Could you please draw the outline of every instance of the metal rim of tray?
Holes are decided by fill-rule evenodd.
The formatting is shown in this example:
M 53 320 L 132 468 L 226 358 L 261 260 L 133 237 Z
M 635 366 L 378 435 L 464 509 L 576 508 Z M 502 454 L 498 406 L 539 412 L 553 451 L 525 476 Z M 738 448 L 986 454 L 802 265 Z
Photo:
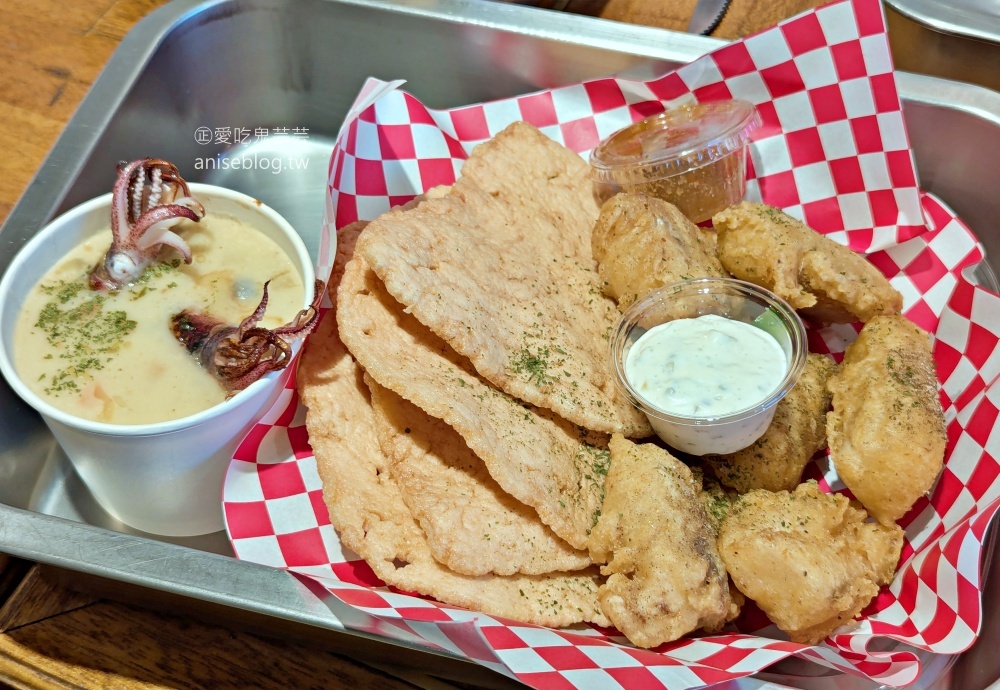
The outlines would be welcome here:
M 1000 14 L 990 14 L 976 7 L 977 2 L 955 2 L 949 3 L 938 0 L 886 0 L 887 5 L 907 18 L 941 33 L 962 36 L 1000 45 Z
M 270 567 L 0 504 L 0 551 L 37 562 L 142 587 L 308 625 L 340 631 L 433 654 L 441 653 L 405 641 L 393 640 L 346 628 L 332 610 L 292 575 Z M 145 17 L 122 41 L 13 209 L 4 226 L 37 229 L 53 217 L 124 97 L 119 84 L 134 82 L 171 28 L 199 14 L 224 4 L 229 0 L 176 0 Z M 718 39 L 681 34 L 664 47 L 661 30 L 506 4 L 483 3 L 471 0 L 324 0 L 328 2 L 386 10 L 445 21 L 463 21 L 512 33 L 609 50 L 623 50 L 644 58 L 688 62 L 726 43 Z M 961 109 L 1000 125 L 1000 94 L 984 88 L 915 74 L 898 73 L 900 95 L 912 101 Z M 220 590 L 219 583 L 236 583 L 235 591 Z

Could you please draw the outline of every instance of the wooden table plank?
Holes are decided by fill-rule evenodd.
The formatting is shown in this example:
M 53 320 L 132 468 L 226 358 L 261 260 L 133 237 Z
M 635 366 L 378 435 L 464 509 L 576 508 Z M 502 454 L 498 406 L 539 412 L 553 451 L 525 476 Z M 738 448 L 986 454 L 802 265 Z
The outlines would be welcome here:
M 65 587 L 51 582 L 44 577 L 40 566 L 34 565 L 19 581 L 7 600 L 0 607 L 0 633 L 6 633 L 31 624 L 77 609 L 95 602 L 94 598 L 73 591 Z
M 65 2 L 61 0 L 34 0 L 20 3 L 5 3 L 0 30 L 0 122 L 4 123 L 0 133 L 0 224 L 5 219 L 92 83 L 122 38 L 138 20 L 168 0 L 89 0 L 85 2 Z
M 253 688 L 284 690 L 291 688 L 370 688 L 374 690 L 413 690 L 416 686 L 351 660 L 332 654 L 177 618 L 109 602 L 98 602 L 0 635 L 0 677 L 15 687 L 50 688 L 79 687 L 114 687 L 122 690 L 164 688 L 210 688 L 214 690 Z
M 4 554 L 0 554 L 0 610 L 7 603 L 16 590 L 30 568 L 32 564 L 28 562 Z

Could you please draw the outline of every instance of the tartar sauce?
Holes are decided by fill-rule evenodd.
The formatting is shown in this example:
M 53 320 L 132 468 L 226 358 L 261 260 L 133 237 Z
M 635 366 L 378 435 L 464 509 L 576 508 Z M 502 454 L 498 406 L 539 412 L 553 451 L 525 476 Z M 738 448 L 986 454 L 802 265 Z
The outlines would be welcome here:
M 765 331 L 752 325 L 712 314 L 691 318 L 678 319 L 653 327 L 639 338 L 630 349 L 625 362 L 625 374 L 633 388 L 652 406 L 668 413 L 682 416 L 710 418 L 727 415 L 753 406 L 767 398 L 778 386 L 786 374 L 788 366 L 785 354 L 778 342 Z

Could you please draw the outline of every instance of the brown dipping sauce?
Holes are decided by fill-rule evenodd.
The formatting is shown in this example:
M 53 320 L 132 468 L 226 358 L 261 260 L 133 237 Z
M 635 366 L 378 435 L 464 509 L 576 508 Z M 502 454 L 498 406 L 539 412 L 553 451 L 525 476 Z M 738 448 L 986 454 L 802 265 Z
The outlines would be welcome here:
M 714 214 L 740 201 L 745 193 L 746 150 L 750 135 L 760 124 L 760 117 L 753 105 L 744 101 L 732 100 L 702 104 L 688 104 L 645 119 L 616 132 L 594 149 L 590 161 L 595 196 L 600 204 L 620 192 L 637 192 L 660 198 L 677 206 L 693 223 L 709 221 Z

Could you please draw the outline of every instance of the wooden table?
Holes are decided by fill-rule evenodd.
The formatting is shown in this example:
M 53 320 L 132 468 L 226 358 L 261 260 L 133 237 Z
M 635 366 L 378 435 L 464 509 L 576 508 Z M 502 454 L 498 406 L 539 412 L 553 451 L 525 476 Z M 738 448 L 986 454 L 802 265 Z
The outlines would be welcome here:
M 115 602 L 83 596 L 52 580 L 45 568 L 0 555 L 0 682 L 18 688 L 108 687 L 113 688 L 358 687 L 388 689 L 421 687 L 443 689 L 463 686 L 382 666 L 381 670 L 333 652 L 282 641 Z M 86 91 L 126 32 L 141 18 L 167 0 L 90 0 L 84 3 L 44 0 L 18 3 L 0 0 L 0 116 L 0 223 L 6 217 Z
M 36 565 L 6 559 L 0 579 L 0 601 L 5 601 L 0 610 L 0 644 L 0 686 L 18 688 L 197 688 L 225 689 L 230 688 L 372 688 L 377 690 L 450 689 L 464 687 L 400 670 L 390 673 L 335 653 L 290 642 L 268 639 L 227 627 L 195 622 L 185 617 L 166 615 L 146 609 L 83 596 L 53 581 Z

